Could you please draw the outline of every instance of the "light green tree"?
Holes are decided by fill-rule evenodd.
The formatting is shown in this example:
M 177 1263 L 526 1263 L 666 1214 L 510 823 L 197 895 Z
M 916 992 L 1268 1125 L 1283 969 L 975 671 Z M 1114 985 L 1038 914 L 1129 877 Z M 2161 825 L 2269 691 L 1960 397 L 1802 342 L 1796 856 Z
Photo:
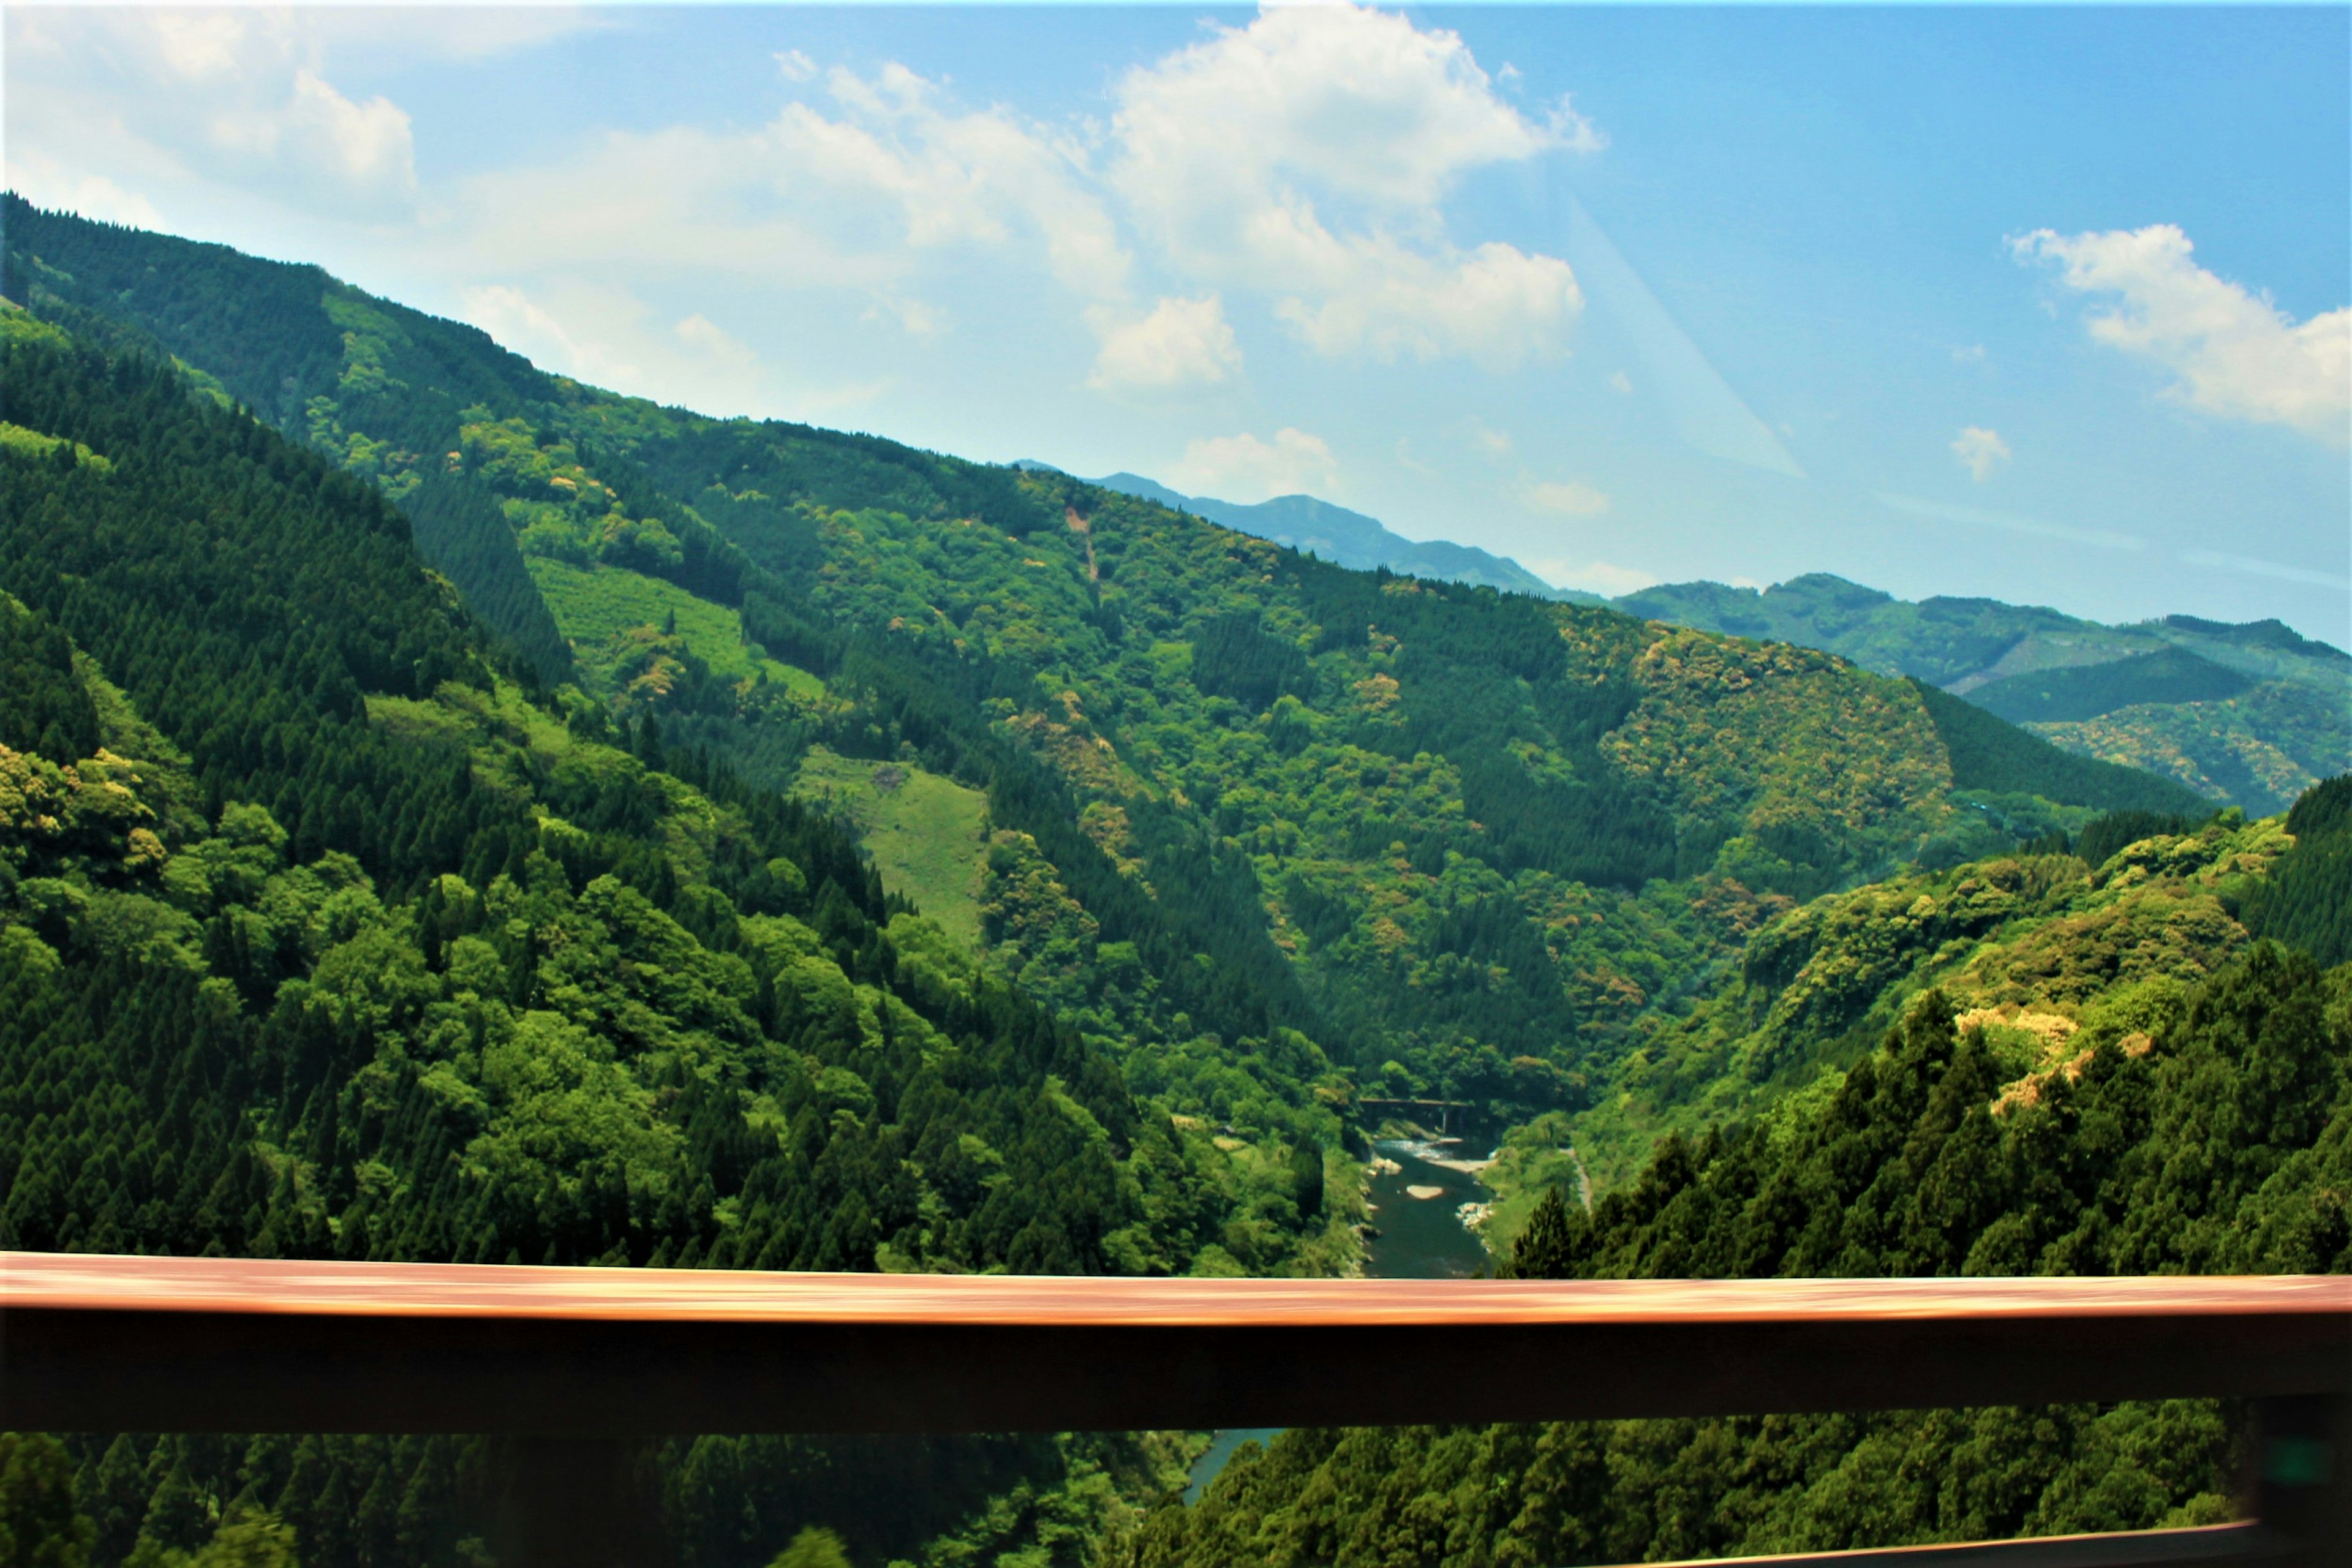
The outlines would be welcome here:
M 852 1568 L 850 1559 L 839 1536 L 828 1528 L 810 1527 L 801 1531 L 771 1564 L 769 1568 Z

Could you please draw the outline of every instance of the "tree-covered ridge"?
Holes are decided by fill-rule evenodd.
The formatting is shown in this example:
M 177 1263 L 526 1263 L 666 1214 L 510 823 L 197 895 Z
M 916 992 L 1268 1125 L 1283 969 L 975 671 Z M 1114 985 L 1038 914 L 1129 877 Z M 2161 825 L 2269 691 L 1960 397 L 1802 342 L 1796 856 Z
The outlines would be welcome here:
M 1099 1049 L 1165 1061 L 1238 1061 L 1244 1077 L 1158 1079 L 1187 1110 L 1286 1144 L 1313 1131 L 1314 1090 L 1439 1089 L 1519 1117 L 1576 1103 L 1653 1012 L 1675 1013 L 1780 899 L 1809 897 L 1916 859 L 1948 865 L 2081 820 L 2064 809 L 2186 799 L 2143 776 L 2069 758 L 2011 729 L 1961 742 L 1927 697 L 1812 654 L 1668 631 L 1601 611 L 1339 569 L 1051 471 L 1021 473 L 795 425 L 709 420 L 541 374 L 475 334 L 306 273 L 319 291 L 306 304 L 280 270 L 252 282 L 312 324 L 233 345 L 196 301 L 217 287 L 169 274 L 235 271 L 241 258 L 10 205 L 7 267 L 36 309 L 212 365 L 232 395 L 260 396 L 265 366 L 301 395 L 286 427 L 404 498 L 435 558 L 544 679 L 562 675 L 547 611 L 584 694 L 583 731 L 656 718 L 670 743 L 705 747 L 755 784 L 783 784 L 811 744 L 981 789 L 1003 845 L 988 858 L 993 967 L 1031 977 Z
M 2145 703 L 2116 709 L 2087 720 L 2032 721 L 2027 728 L 2072 752 L 2178 782 L 2210 798 L 2241 802 L 2252 814 L 2272 813 L 2284 807 L 2319 777 L 2352 764 L 2352 701 L 2301 684 L 2270 680 L 2225 699 L 2178 704 Z
M 510 1545 L 500 1494 L 511 1457 L 506 1443 L 478 1437 L 191 1434 L 46 1436 L 0 1434 L 0 1544 L 41 1568 L 363 1568 L 408 1563 L 489 1568 Z M 1182 1485 L 1185 1464 L 1204 1440 L 1171 1433 L 1047 1436 L 837 1437 L 709 1436 L 662 1440 L 639 1451 L 629 1475 L 598 1479 L 639 1487 L 661 1517 L 652 1550 L 711 1568 L 840 1568 L 844 1563 L 940 1568 L 1006 1561 L 1072 1565 L 1097 1561 L 1131 1533 L 1144 1500 Z
M 1286 1179 L 1260 1206 L 1213 1148 L 1137 1106 L 1111 1065 L 1024 997 L 982 977 L 925 922 L 891 910 L 872 870 L 830 822 L 688 759 L 667 763 L 648 725 L 629 754 L 568 728 L 492 676 L 477 631 L 406 552 L 399 518 L 337 469 L 149 368 L 18 341 L 0 364 L 12 413 L 87 437 L 116 456 L 110 475 L 40 458 L 0 458 L 9 607 L 5 733 L 68 745 L 64 757 L 7 751 L 5 1109 L 0 1118 L 0 1223 L 15 1246 L 436 1258 L 1181 1271 L 1246 1218 L 1253 1267 L 1276 1267 L 1322 1216 L 1300 1215 Z M 79 663 L 67 635 L 122 668 L 128 704 Z M 129 705 L 167 716 L 162 735 L 138 723 Z
M 1660 585 L 1613 601 L 1621 609 L 1684 626 L 1827 649 L 1877 672 L 1912 677 L 2032 727 L 2072 753 L 2145 770 L 2257 816 L 2275 813 L 2320 779 L 2352 768 L 2352 655 L 2299 636 L 2275 620 L 2231 626 L 2180 616 L 2125 626 L 2102 626 L 2047 609 L 1985 599 L 1937 597 L 1912 604 L 1825 574 L 1813 574 L 1759 591 L 1706 582 Z
M 2032 1060 L 2015 1028 L 1931 991 L 1850 1071 L 1748 1123 L 1662 1142 L 1638 1181 L 1585 1209 L 1552 1192 L 1518 1241 L 1511 1265 L 1521 1277 L 1578 1278 L 2344 1271 L 2352 1266 L 2352 973 L 2263 943 L 2200 984 L 2115 987 L 2052 1054 Z M 1130 1560 L 1139 1567 L 1219 1562 L 1465 1568 L 1749 1554 L 2200 1523 L 2228 1519 L 2244 1438 L 2228 1410 L 2193 1401 L 2166 1404 L 1339 1432 L 1297 1430 L 1237 1456 L 1195 1508 L 1165 1507 L 1150 1518 Z
M 2252 939 L 2239 916 L 2274 894 L 2273 874 L 2293 843 L 2277 818 L 2252 824 L 2229 813 L 2193 831 L 2177 819 L 2144 819 L 2146 837 L 2110 846 L 2102 818 L 2080 835 L 2105 859 L 2095 867 L 2063 848 L 1895 878 L 1816 900 L 1762 925 L 1718 986 L 1681 1016 L 1651 1026 L 1575 1126 L 1576 1142 L 1597 1183 L 1609 1187 L 1632 1177 L 1657 1135 L 1673 1128 L 1694 1132 L 1858 1058 L 1929 988 L 1937 988 L 2017 1051 L 2055 1050 L 2084 1026 L 2085 1009 L 2124 996 L 2171 994 L 2227 965 Z

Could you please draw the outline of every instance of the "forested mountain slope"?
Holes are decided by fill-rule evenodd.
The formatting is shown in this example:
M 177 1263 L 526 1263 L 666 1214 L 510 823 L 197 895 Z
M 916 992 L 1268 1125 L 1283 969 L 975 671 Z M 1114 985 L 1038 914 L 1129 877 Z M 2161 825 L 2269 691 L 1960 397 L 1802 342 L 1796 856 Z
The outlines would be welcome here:
M 1584 1211 L 1552 1192 L 1517 1246 L 1515 1270 L 1527 1277 L 1576 1278 L 2333 1271 L 2352 1266 L 2352 974 L 2265 943 L 2196 984 L 2121 985 L 2084 1010 L 2077 1032 L 2025 1052 L 2016 1025 L 1928 991 L 1868 1058 L 1755 1121 L 1662 1144 L 1636 1184 Z M 2231 1519 L 2246 1436 L 2235 1413 L 2207 1402 L 1339 1432 L 1297 1429 L 1237 1455 L 1196 1507 L 1165 1506 L 1151 1515 L 1129 1560 L 1138 1568 L 1251 1561 L 1293 1568 L 1461 1568 L 1678 1559 L 2193 1524 Z
M 1912 604 L 1823 573 L 1757 590 L 1706 582 L 1660 585 L 1613 601 L 1631 613 L 1718 632 L 1785 640 L 1835 652 L 1869 669 L 1911 677 L 1945 689 L 2081 754 L 2148 769 L 2258 816 L 2277 812 L 2317 780 L 2352 769 L 2352 654 L 2301 636 L 2275 621 L 2229 626 L 2182 615 L 2127 626 L 2108 626 L 2042 608 L 1983 599 L 1936 597 Z
M 1636 1175 L 1661 1130 L 1696 1135 L 1707 1126 L 1752 1113 L 1773 1091 L 1832 1080 L 1837 1068 L 1864 1054 L 1931 989 L 1948 998 L 2018 1072 L 2066 1052 L 2101 1009 L 2156 1008 L 2236 961 L 2260 933 L 2285 936 L 2330 963 L 2345 959 L 2342 872 L 2331 871 L 2342 840 L 2308 828 L 2300 841 L 2276 817 L 2247 825 L 2232 812 L 2191 832 L 2181 820 L 2128 813 L 2095 820 L 2074 847 L 1982 861 L 1940 872 L 1916 872 L 1822 899 L 1771 921 L 1750 941 L 1724 984 L 1626 1057 L 1595 1107 L 1575 1121 L 1573 1136 L 1593 1178 L 1607 1189 Z
M 1353 1243 L 1322 1197 L 1329 1111 L 1296 1111 L 1288 1143 L 1230 1152 L 1129 1090 L 1114 1063 L 890 897 L 853 842 L 827 818 L 634 726 L 624 747 L 595 710 L 534 707 L 499 668 L 508 657 L 411 552 L 408 523 L 371 486 L 136 356 L 110 360 L 13 310 L 0 312 L 0 389 L 13 437 L 0 451 L 0 1247 L 478 1261 L 1148 1272 L 1340 1268 Z M 357 1446 L 265 1454 L 255 1487 L 334 1563 L 361 1562 L 343 1512 L 373 1485 L 448 1496 L 479 1447 Z M 808 1510 L 898 1552 L 925 1538 L 795 1476 L 824 1453 L 790 1445 L 710 1473 L 711 1562 L 765 1563 Z M 142 1459 L 130 1537 L 201 1545 L 241 1460 L 168 1444 Z M 922 1528 L 952 1528 L 1006 1484 L 1053 1484 L 1075 1460 L 1051 1445 L 976 1458 Z M 463 1510 L 413 1540 L 379 1539 L 366 1563 L 442 1562 Z M 175 1464 L 205 1472 L 183 1519 L 167 1507 Z M 83 1456 L 95 1487 L 110 1449 Z
M 1880 1038 L 1944 995 L 2008 1081 L 2085 1072 L 2109 1034 L 2168 1040 L 2237 969 L 2339 992 L 2252 942 L 2267 936 L 2341 963 L 2352 843 L 2341 785 L 2253 825 L 2163 779 L 2063 752 L 1944 691 L 1811 650 L 1317 561 L 1132 496 L 795 425 L 709 420 L 546 376 L 475 331 L 359 294 L 317 270 L 37 212 L 8 198 L 0 344 L 0 1246 L 593 1263 L 1221 1273 L 1346 1271 L 1360 1262 L 1360 1192 L 1340 1146 L 1381 1091 L 1439 1092 L 1579 1142 L 1607 1186 L 1640 1193 L 1651 1136 L 1737 1119 L 1793 1128 L 1867 1077 Z M 1163 1448 L 1042 1443 L 841 1450 L 709 1439 L 662 1458 L 682 1552 L 757 1568 L 803 1522 L 836 1522 L 861 1552 L 951 1563 L 1052 1536 L 1077 1551 L 1171 1462 Z M 278 1510 L 333 1568 L 446 1561 L 488 1507 L 479 1445 L 107 1442 L 73 1451 L 107 1568 L 141 1547 L 194 1549 L 236 1497 Z M 873 1500 L 893 1465 L 938 1465 L 932 1512 L 892 1519 Z
M 948 784 L 985 796 L 989 843 L 927 865 L 924 895 L 953 929 L 982 931 L 986 968 L 1020 978 L 1150 1090 L 1266 1147 L 1297 1141 L 1282 1108 L 1371 1091 L 1432 1091 L 1488 1102 L 1507 1119 L 1578 1104 L 1654 1014 L 1672 1014 L 1776 907 L 1913 863 L 1949 864 L 2124 806 L 2189 810 L 2194 797 L 2147 774 L 2072 760 L 2016 731 L 1823 655 L 1651 626 L 1608 611 L 1343 570 L 1061 474 L 991 468 L 801 426 L 705 419 L 544 376 L 475 331 L 364 297 L 320 273 L 9 205 L 6 286 L 40 313 L 102 339 L 166 351 L 403 501 L 427 552 L 530 662 L 526 679 L 576 680 L 593 714 L 707 748 L 754 784 L 842 784 L 844 762 L 871 763 L 873 819 L 896 829 L 919 798 L 963 821 Z

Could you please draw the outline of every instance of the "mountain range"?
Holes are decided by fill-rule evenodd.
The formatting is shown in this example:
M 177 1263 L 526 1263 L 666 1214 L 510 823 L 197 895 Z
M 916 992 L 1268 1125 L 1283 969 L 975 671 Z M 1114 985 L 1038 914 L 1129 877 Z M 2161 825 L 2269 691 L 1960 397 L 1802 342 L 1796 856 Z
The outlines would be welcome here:
M 1181 494 L 1144 477 L 1121 471 L 1093 481 L 1103 488 L 1146 499 L 1358 571 L 1378 570 L 1574 602 L 1599 603 L 1598 597 L 1556 588 L 1512 559 L 1444 540 L 1413 542 L 1393 532 L 1375 519 L 1305 494 L 1285 495 L 1250 505 Z
M 1447 1099 L 1499 1142 L 1490 1243 L 1531 1270 L 1676 1272 L 1668 1234 L 1774 1268 L 1883 1269 L 1926 1224 L 1924 1186 L 1855 1183 L 1966 1128 L 2014 1166 L 2082 1092 L 2124 1085 L 2060 1194 L 2013 1171 L 1921 1267 L 2017 1271 L 2120 1266 L 2108 1215 L 2200 1105 L 2253 1107 L 2198 1131 L 2206 1186 L 2148 1209 L 2132 1266 L 2342 1268 L 2352 909 L 2352 816 L 2340 782 L 2264 816 L 2032 732 L 2156 706 L 2226 707 L 2328 659 L 2272 632 L 2171 625 L 2053 674 L 2011 655 L 2109 632 L 2043 624 L 2000 647 L 2002 605 L 1958 616 L 1813 579 L 1750 597 L 1856 652 L 1322 557 L 1376 523 L 1308 502 L 1302 551 L 1130 489 L 780 421 L 718 420 L 548 374 L 474 329 L 368 295 L 319 269 L 48 212 L 0 202 L 0 1247 L 622 1265 L 1308 1276 L 1367 1266 L 1363 1155 L 1400 1100 Z M 863 1562 L 1218 1562 L 1154 1510 L 1192 1451 L 1179 1434 L 835 1446 L 707 1436 L 656 1451 L 679 1561 L 759 1568 L 819 1525 Z M 331 1568 L 483 1560 L 496 1510 L 494 1454 L 452 1438 L 42 1438 L 91 1563 L 171 1563 L 281 1525 Z M 1766 1152 L 1819 1150 L 1859 1249 L 1817 1257 L 1760 1217 L 1694 1218 L 1693 1169 L 1769 1187 Z M 2218 1458 L 2186 1446 L 2178 1471 L 2120 1482 L 2134 1521 L 2199 1509 Z M 1874 1504 L 1835 1512 L 1848 1478 L 1773 1539 L 1948 1530 Z M 1558 1248 L 1560 1185 L 1580 1166 L 1602 1206 Z M 2098 1484 L 2024 1467 L 2006 1514 Z M 1807 1463 L 1866 1465 L 1870 1432 L 1822 1427 Z M 1627 1479 L 1622 1554 L 1655 1555 Z
M 1649 620 L 1835 652 L 1865 668 L 1934 683 L 2079 754 L 2148 770 L 2257 815 L 2279 811 L 2321 779 L 2352 769 L 2352 653 L 2301 636 L 2275 620 L 2231 625 L 2178 615 L 2121 627 L 1991 599 L 1936 597 L 1915 603 L 1826 574 L 1811 574 L 1761 589 L 1700 581 L 1654 586 L 1612 599 L 1554 587 L 1511 559 L 1445 541 L 1409 542 L 1370 517 L 1300 493 L 1248 505 L 1181 494 L 1142 476 L 1118 472 L 1097 482 L 1360 571 L 1376 569 L 1619 609 Z

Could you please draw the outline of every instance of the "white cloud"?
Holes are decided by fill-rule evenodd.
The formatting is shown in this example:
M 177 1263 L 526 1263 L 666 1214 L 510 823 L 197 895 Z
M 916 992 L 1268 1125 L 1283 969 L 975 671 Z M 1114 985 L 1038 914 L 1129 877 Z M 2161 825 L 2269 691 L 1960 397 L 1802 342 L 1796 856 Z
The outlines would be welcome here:
M 893 321 L 911 339 L 924 340 L 939 337 L 952 329 L 951 317 L 944 309 L 920 300 L 896 296 L 879 300 L 864 313 L 865 320 Z
M 1605 562 L 1549 559 L 1529 563 L 1530 569 L 1555 587 L 1579 590 L 1614 598 L 1656 584 L 1661 579 L 1646 572 Z
M 2000 468 L 2007 465 L 2011 457 L 2011 450 L 1996 430 L 1974 426 L 1963 428 L 1950 445 L 1950 449 L 1977 483 L 1984 483 Z
M 296 71 L 292 96 L 282 114 L 283 129 L 291 142 L 331 172 L 360 189 L 383 187 L 410 192 L 415 188 L 414 144 L 410 115 L 381 95 L 362 105 L 352 102 L 307 67 Z
M 151 228 L 162 228 L 163 220 L 153 204 L 143 194 L 127 189 L 101 174 L 71 173 L 39 153 L 11 151 L 6 170 L 6 184 L 26 199 L 48 209 L 72 212 L 96 220 Z
M 1487 457 L 1500 458 L 1511 456 L 1515 450 L 1515 441 L 1508 432 L 1490 427 L 1475 416 L 1466 416 L 1454 426 L 1455 431 L 1471 448 Z
M 1612 374 L 1608 384 L 1612 391 L 1621 395 L 1630 395 L 1633 390 L 1633 383 L 1622 370 Z
M 1242 356 L 1232 328 L 1224 318 L 1220 296 L 1213 293 L 1196 299 L 1163 298 L 1140 320 L 1122 321 L 1102 307 L 1089 314 L 1102 342 L 1087 384 L 1102 390 L 1160 389 L 1192 384 L 1218 384 L 1241 369 Z
M 1419 30 L 1401 16 L 1345 5 L 1268 8 L 1244 28 L 1216 28 L 1206 40 L 1129 73 L 1118 85 L 1109 179 L 1167 263 L 1195 279 L 1276 293 L 1278 318 L 1319 353 L 1388 358 L 1463 354 L 1499 370 L 1558 348 L 1584 301 L 1567 263 L 1495 242 L 1465 252 L 1447 239 L 1439 204 L 1466 173 L 1559 150 L 1598 147 L 1601 136 L 1564 102 L 1538 121 L 1503 101 L 1456 34 Z
M 1338 487 L 1338 463 L 1326 441 L 1294 427 L 1279 429 L 1270 443 L 1248 433 L 1192 441 L 1168 473 L 1171 482 L 1181 490 L 1248 504 L 1279 495 L 1311 491 L 1328 493 Z
M 604 344 L 577 338 L 556 316 L 520 289 L 507 285 L 488 285 L 466 289 L 461 294 L 461 318 L 539 365 L 576 378 L 614 382 L 632 380 L 637 373 L 635 364 L 617 357 Z
M 678 340 L 722 363 L 743 367 L 755 367 L 759 358 L 754 352 L 697 311 L 678 321 L 673 330 Z
M 1527 489 L 1527 501 L 1537 509 L 1570 517 L 1595 516 L 1607 512 L 1612 505 L 1611 498 L 1596 487 L 1581 480 L 1532 483 Z
M 10 76 L 10 183 L 79 210 L 341 261 L 361 243 L 383 264 L 361 277 L 431 277 L 441 300 L 467 297 L 583 378 L 719 358 L 676 328 L 677 309 L 608 328 L 562 303 L 588 289 L 658 290 L 696 276 L 766 292 L 827 295 L 839 321 L 867 319 L 926 339 L 983 313 L 1063 310 L 1089 329 L 1077 373 L 1099 390 L 1231 384 L 1244 363 L 1233 322 L 1244 298 L 1314 354 L 1360 360 L 1464 358 L 1499 372 L 1564 351 L 1585 302 L 1574 272 L 1558 257 L 1449 231 L 1444 206 L 1463 179 L 1481 170 L 1601 147 L 1606 139 L 1569 104 L 1507 100 L 1454 32 L 1345 5 L 1311 11 L 1276 8 L 1147 63 L 1114 83 L 1108 121 L 1041 121 L 998 103 L 975 108 L 899 63 L 830 71 L 800 48 L 774 51 L 776 110 L 764 122 L 676 121 L 648 129 L 590 130 L 557 153 L 422 183 L 409 110 L 373 89 L 381 67 L 506 53 L 611 19 L 572 9 L 418 14 L 355 7 L 8 12 L 8 47 L 40 64 Z M 518 289 L 547 319 L 536 321 L 498 289 Z
M 1986 362 L 1989 353 L 1983 344 L 1955 346 L 1950 352 L 1951 360 L 1956 365 L 1980 364 Z
M 13 70 L 8 80 L 10 180 L 20 163 L 50 171 L 51 185 L 134 178 L 158 196 L 219 210 L 189 187 L 204 183 L 257 195 L 310 216 L 383 217 L 406 209 L 415 192 L 414 137 L 408 112 L 381 94 L 354 100 L 334 83 L 330 61 L 353 16 L 263 10 L 207 11 L 92 8 L 23 23 L 9 15 L 9 46 L 44 57 L 38 71 Z M 379 53 L 415 53 L 381 39 Z
M 620 387 L 656 401 L 719 415 L 777 412 L 807 400 L 768 396 L 759 355 L 700 313 L 690 314 L 664 327 L 647 305 L 627 290 L 572 279 L 532 290 L 505 283 L 467 288 L 460 292 L 460 317 L 547 369 L 590 383 Z
M 843 68 L 831 72 L 826 82 L 842 112 L 832 120 L 803 104 L 789 105 L 768 132 L 768 170 L 781 195 L 884 200 L 898 208 L 907 243 L 918 249 L 963 244 L 1000 246 L 1023 224 L 1044 240 L 1049 269 L 1065 286 L 1086 297 L 1115 298 L 1124 290 L 1130 263 L 1109 214 L 1083 183 L 1084 153 L 1076 144 L 997 109 L 960 113 L 942 105 L 935 84 L 894 62 L 868 80 Z
M 961 270 L 975 255 L 1034 259 L 1066 289 L 1091 302 L 1123 299 L 1131 264 L 1109 210 L 1086 183 L 1083 149 L 1000 108 L 965 111 L 944 102 L 935 83 L 893 63 L 868 78 L 837 68 L 824 79 L 831 109 L 790 102 L 767 125 L 727 132 L 677 125 L 650 132 L 613 132 L 568 163 L 497 172 L 469 180 L 458 195 L 457 226 L 469 256 L 487 256 L 505 269 L 608 264 L 738 274 L 764 285 L 864 291 L 918 335 L 940 329 L 945 317 L 905 307 L 906 281 L 928 266 Z
M 151 18 L 156 46 L 167 67 L 181 77 L 200 79 L 236 70 L 247 30 L 246 18 L 233 12 L 203 13 L 159 9 Z
M 1326 356 L 1341 357 L 1360 352 L 1386 362 L 1408 355 L 1423 361 L 1458 353 L 1498 373 L 1514 369 L 1530 354 L 1554 350 L 1582 309 L 1583 298 L 1568 264 L 1553 257 L 1524 254 L 1509 245 L 1488 242 L 1465 258 L 1433 260 L 1377 238 L 1349 247 L 1346 268 L 1328 269 L 1335 285 L 1317 302 L 1293 295 L 1277 302 L 1276 314 L 1303 341 Z M 1302 254 L 1317 245 L 1315 237 L 1301 234 Z
M 2153 225 L 2142 228 L 2063 237 L 2045 228 L 2011 241 L 2020 259 L 2055 261 L 2067 288 L 2116 298 L 2113 309 L 2089 318 L 2090 335 L 2102 343 L 2151 361 L 2178 376 L 2173 394 L 2192 406 L 2219 416 L 2283 424 L 2341 445 L 2352 437 L 2352 307 L 2337 308 L 2296 324 L 2272 302 L 2194 264 L 2189 238 L 2175 225 Z
M 2339 574 L 2294 566 L 2256 558 L 2205 550 L 2183 550 L 2179 558 L 2187 564 L 2203 567 L 2216 567 L 2246 574 L 2340 590 L 2352 589 L 2352 580 Z

